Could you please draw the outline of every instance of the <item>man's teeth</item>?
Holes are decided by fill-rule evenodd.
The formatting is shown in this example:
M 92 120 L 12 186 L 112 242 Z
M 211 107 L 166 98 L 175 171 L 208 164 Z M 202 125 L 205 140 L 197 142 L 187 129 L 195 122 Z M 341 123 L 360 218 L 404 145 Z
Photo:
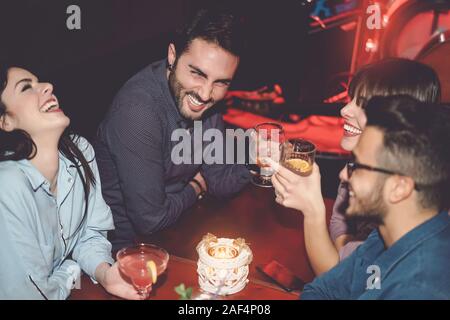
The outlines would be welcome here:
M 362 132 L 361 130 L 354 127 L 350 125 L 346 124 L 344 124 L 344 130 L 354 134 L 361 134 Z
M 195 106 L 200 106 L 204 104 L 202 103 L 195 98 L 191 95 L 188 94 L 188 97 L 191 103 Z

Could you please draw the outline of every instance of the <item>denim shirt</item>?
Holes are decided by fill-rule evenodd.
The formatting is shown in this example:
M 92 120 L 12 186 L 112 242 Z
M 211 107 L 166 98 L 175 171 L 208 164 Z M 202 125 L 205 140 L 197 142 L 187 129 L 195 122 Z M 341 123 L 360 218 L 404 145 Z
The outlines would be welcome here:
M 342 261 L 335 267 L 306 286 L 301 296 L 303 300 L 320 299 L 444 299 L 450 299 L 450 218 L 447 211 L 444 211 L 410 231 L 386 250 L 384 242 L 377 229 L 372 232 L 364 243 L 350 256 Z
M 50 184 L 38 170 L 27 160 L 0 162 L 0 299 L 64 299 L 68 297 L 80 272 L 80 268 L 94 279 L 95 270 L 103 261 L 111 264 L 115 261 L 111 257 L 111 245 L 106 238 L 106 232 L 114 228 L 111 211 L 102 198 L 100 181 L 93 148 L 85 139 L 80 137 L 78 141 L 78 146 L 91 166 L 96 182 L 95 186 L 91 186 L 87 216 L 80 230 L 73 235 L 82 220 L 85 209 L 84 192 L 82 182 L 77 172 L 75 165 L 60 153 L 59 158 L 58 184 L 56 197 L 50 191 Z

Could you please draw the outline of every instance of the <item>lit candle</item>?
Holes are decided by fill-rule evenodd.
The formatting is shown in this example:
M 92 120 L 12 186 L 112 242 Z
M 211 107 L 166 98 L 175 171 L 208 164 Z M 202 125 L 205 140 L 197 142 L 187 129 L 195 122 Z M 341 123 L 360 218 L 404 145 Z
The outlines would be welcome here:
M 199 254 L 198 267 L 199 283 L 201 288 L 205 291 L 220 295 L 226 295 L 235 293 L 241 291 L 245 286 L 248 281 L 249 265 L 252 260 L 252 253 L 244 239 L 238 239 L 218 238 L 211 234 L 207 234 L 197 246 L 197 250 Z

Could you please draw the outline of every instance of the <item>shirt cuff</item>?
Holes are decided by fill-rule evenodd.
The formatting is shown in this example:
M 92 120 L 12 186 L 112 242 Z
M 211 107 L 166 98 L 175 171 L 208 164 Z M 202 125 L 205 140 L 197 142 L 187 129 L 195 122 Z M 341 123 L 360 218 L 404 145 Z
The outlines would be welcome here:
M 184 202 L 186 204 L 186 208 L 190 207 L 191 206 L 196 202 L 197 198 L 197 196 L 194 187 L 189 183 L 188 183 L 185 188 L 183 193 L 185 197 Z
M 115 263 L 114 259 L 110 256 L 104 255 L 106 256 L 100 256 L 100 255 L 91 258 L 88 266 L 84 267 L 83 271 L 85 271 L 87 275 L 89 275 L 91 279 L 94 283 L 97 283 L 97 279 L 95 277 L 95 272 L 99 265 L 103 263 L 107 263 L 111 265 Z
M 68 276 L 65 285 L 66 289 L 70 291 L 75 288 L 80 288 L 81 274 L 81 269 L 79 265 L 75 261 L 68 259 L 63 262 L 63 263 L 60 268 L 60 270 L 65 272 Z

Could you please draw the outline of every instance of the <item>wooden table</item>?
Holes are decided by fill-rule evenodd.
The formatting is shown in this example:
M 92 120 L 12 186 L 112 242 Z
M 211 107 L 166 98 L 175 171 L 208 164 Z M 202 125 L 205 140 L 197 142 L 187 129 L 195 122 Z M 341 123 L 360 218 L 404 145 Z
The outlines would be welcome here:
M 186 287 L 193 287 L 193 293 L 192 298 L 198 297 L 200 293 L 198 284 L 197 265 L 194 261 L 174 256 L 171 256 L 165 273 L 160 276 L 153 288 L 149 298 L 153 300 L 175 300 L 180 299 L 174 288 L 183 282 Z M 288 293 L 273 285 L 256 279 L 251 279 L 243 290 L 235 294 L 220 299 L 230 300 L 294 300 L 298 299 L 298 293 Z M 119 298 L 113 296 L 108 293 L 99 285 L 93 283 L 86 275 L 82 275 L 81 290 L 73 290 L 69 300 L 119 300 Z
M 249 283 L 245 289 L 239 293 L 227 297 L 226 299 L 297 299 L 299 293 L 289 293 L 270 283 L 266 277 L 256 270 L 256 266 L 263 264 L 275 259 L 288 268 L 306 282 L 310 282 L 314 276 L 307 257 L 304 241 L 303 230 L 303 218 L 300 212 L 282 207 L 275 202 L 274 190 L 270 188 L 262 188 L 249 185 L 231 200 L 219 200 L 211 198 L 204 199 L 182 215 L 176 224 L 150 237 L 141 240 L 148 243 L 153 243 L 166 249 L 171 256 L 168 268 L 156 285 L 154 292 L 150 295 L 150 299 L 178 299 L 173 288 L 181 283 L 198 290 L 198 279 L 196 271 L 196 263 L 199 258 L 195 248 L 204 235 L 209 232 L 219 237 L 236 238 L 244 238 L 249 245 L 253 253 L 253 261 L 250 266 Z M 116 299 L 104 291 L 101 287 L 92 283 L 86 276 L 82 278 L 82 290 L 74 290 L 70 299 Z M 329 219 L 333 203 L 331 199 L 326 199 L 327 214 Z
M 303 217 L 300 212 L 282 207 L 275 202 L 274 190 L 270 188 L 263 188 L 249 185 L 233 199 L 226 201 L 208 198 L 197 204 L 190 210 L 184 213 L 177 223 L 163 231 L 142 240 L 149 243 L 153 243 L 162 247 L 172 254 L 195 261 L 199 260 L 196 250 L 196 246 L 201 240 L 203 236 L 209 232 L 219 237 L 236 238 L 243 238 L 248 242 L 253 254 L 253 261 L 250 267 L 250 275 L 255 278 L 265 280 L 267 279 L 256 270 L 256 266 L 263 264 L 275 259 L 288 268 L 306 282 L 313 281 L 314 275 L 306 254 L 303 231 Z M 334 200 L 326 199 L 327 216 L 329 221 Z

